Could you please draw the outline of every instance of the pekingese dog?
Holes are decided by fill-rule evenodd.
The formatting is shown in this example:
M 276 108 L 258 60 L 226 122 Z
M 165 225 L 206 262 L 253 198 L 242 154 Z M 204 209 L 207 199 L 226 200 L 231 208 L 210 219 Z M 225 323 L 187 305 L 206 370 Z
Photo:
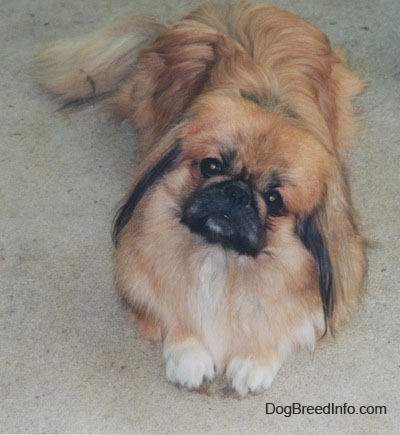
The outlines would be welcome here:
M 150 339 L 162 341 L 168 381 L 194 390 L 221 374 L 240 396 L 268 389 L 285 359 L 297 349 L 313 349 L 317 340 L 343 322 L 359 300 L 365 265 L 363 246 L 349 196 L 340 150 L 356 127 L 351 101 L 362 89 L 362 80 L 349 69 L 342 53 L 331 46 L 326 36 L 307 22 L 278 6 L 243 2 L 233 5 L 205 4 L 170 27 L 149 18 L 130 18 L 90 37 L 56 43 L 38 53 L 34 73 L 41 86 L 59 97 L 66 109 L 93 102 L 112 110 L 119 118 L 129 118 L 139 134 L 139 163 L 132 187 L 117 215 L 112 229 L 116 247 L 115 285 L 131 306 L 141 331 Z

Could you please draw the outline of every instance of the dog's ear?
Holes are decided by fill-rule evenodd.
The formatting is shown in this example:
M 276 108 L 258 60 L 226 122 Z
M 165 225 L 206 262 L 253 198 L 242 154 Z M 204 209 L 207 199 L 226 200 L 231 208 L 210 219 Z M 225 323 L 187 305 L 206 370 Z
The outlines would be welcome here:
M 321 68 L 315 68 L 311 78 L 313 79 L 317 89 L 317 95 L 319 108 L 330 132 L 333 142 L 336 147 L 343 145 L 351 136 L 357 128 L 357 124 L 352 103 L 352 101 L 362 90 L 365 84 L 355 72 L 350 69 L 343 53 L 338 49 L 332 47 L 332 51 L 325 65 L 330 67 L 328 70 L 323 72 Z
M 305 246 L 311 253 L 315 260 L 319 281 L 319 286 L 325 321 L 328 327 L 332 315 L 335 301 L 335 294 L 332 264 L 329 251 L 325 240 L 319 219 L 319 214 L 317 210 L 310 214 L 298 219 L 296 230 L 297 234 Z
M 181 148 L 179 144 L 175 144 L 170 150 L 166 152 L 160 160 L 139 177 L 138 181 L 134 184 L 134 188 L 125 202 L 119 209 L 116 215 L 113 223 L 112 234 L 113 240 L 116 245 L 118 244 L 118 235 L 131 218 L 134 210 L 148 189 L 150 187 L 167 172 L 168 172 L 176 161 L 181 153 Z
M 330 182 L 321 203 L 317 207 L 311 214 L 297 219 L 297 233 L 305 246 L 312 254 L 315 259 L 318 272 L 321 298 L 327 327 L 333 332 L 338 325 L 347 319 L 351 311 L 359 302 L 365 266 L 364 245 L 363 239 L 358 232 L 346 185 L 339 171 L 335 178 L 339 182 Z

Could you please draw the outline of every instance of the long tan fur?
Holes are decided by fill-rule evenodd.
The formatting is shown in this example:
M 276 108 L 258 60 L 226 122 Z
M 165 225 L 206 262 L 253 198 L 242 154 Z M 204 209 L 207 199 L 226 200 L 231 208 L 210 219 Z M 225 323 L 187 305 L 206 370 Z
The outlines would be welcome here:
M 121 118 L 129 118 L 139 133 L 139 152 L 142 159 L 127 199 L 126 218 L 117 234 L 116 285 L 133 307 L 143 332 L 155 339 L 163 338 L 168 380 L 190 387 L 198 387 L 203 380 L 225 372 L 231 386 L 241 394 L 268 388 L 284 359 L 296 348 L 311 348 L 324 333 L 324 315 L 332 330 L 347 319 L 360 297 L 365 265 L 363 245 L 344 175 L 341 150 L 357 127 L 351 101 L 363 88 L 362 80 L 349 68 L 341 51 L 332 47 L 325 35 L 304 20 L 281 8 L 269 4 L 252 5 L 246 2 L 222 6 L 208 2 L 171 27 L 149 19 L 130 19 L 89 37 L 50 45 L 37 55 L 34 74 L 41 86 L 57 96 L 64 105 L 78 105 L 96 99 Z M 279 219 L 267 232 L 266 255 L 254 259 L 244 258 L 206 244 L 183 227 L 179 220 L 182 204 L 194 193 L 208 184 L 195 175 L 195 164 L 203 158 L 218 154 L 223 143 L 236 143 L 240 160 L 232 170 L 235 177 L 247 172 L 259 191 L 276 169 L 286 169 L 291 182 L 281 189 L 289 215 Z M 332 270 L 332 294 L 326 299 L 319 294 L 318 270 L 325 266 L 315 259 L 320 254 L 307 245 L 306 227 L 310 224 L 326 248 Z M 260 214 L 266 218 L 267 211 L 260 195 L 255 193 Z M 138 196 L 138 203 L 130 210 L 129 201 Z M 154 168 L 162 174 L 157 179 Z
M 104 30 L 96 32 L 88 36 L 62 40 L 47 46 L 38 53 L 35 58 L 35 63 L 32 73 L 38 83 L 50 92 L 54 94 L 64 103 L 79 102 L 109 94 L 118 90 L 119 84 L 131 74 L 141 50 L 146 46 L 152 43 L 161 32 L 166 30 L 167 26 L 145 17 L 131 17 Z

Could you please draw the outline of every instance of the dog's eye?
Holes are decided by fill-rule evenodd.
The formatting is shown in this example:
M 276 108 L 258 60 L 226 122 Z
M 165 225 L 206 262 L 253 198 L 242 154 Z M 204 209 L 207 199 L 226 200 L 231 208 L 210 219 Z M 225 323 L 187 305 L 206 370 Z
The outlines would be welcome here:
M 278 216 L 283 214 L 284 212 L 284 205 L 282 197 L 278 190 L 272 189 L 265 193 L 264 198 L 266 202 L 268 210 L 268 214 L 272 216 Z
M 219 175 L 221 174 L 223 169 L 222 164 L 218 159 L 212 158 L 205 158 L 207 159 L 203 159 L 200 163 L 200 170 L 203 176 L 207 178 Z

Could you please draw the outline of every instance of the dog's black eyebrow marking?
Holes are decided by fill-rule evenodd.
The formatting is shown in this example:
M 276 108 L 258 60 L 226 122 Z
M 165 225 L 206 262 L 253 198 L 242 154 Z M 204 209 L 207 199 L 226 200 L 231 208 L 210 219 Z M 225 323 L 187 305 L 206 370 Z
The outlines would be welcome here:
M 297 120 L 297 119 L 301 119 L 300 115 L 294 110 L 286 103 L 280 100 L 278 97 L 270 95 L 258 96 L 254 94 L 247 92 L 243 90 L 240 90 L 241 96 L 245 99 L 250 101 L 256 104 L 261 107 L 276 111 L 280 113 L 286 117 Z
M 293 110 L 289 107 L 285 106 L 283 109 L 284 114 L 289 118 L 296 120 L 300 120 L 301 118 L 301 117 L 297 112 Z
M 273 172 L 271 175 L 270 179 L 268 181 L 268 189 L 275 189 L 281 187 L 282 187 L 285 182 L 284 176 L 278 172 Z
M 240 93 L 243 98 L 247 100 L 251 101 L 260 106 L 264 106 L 263 105 L 259 97 L 255 95 L 250 93 L 243 90 L 240 90 Z
M 231 149 L 227 149 L 229 150 L 225 150 L 220 153 L 222 161 L 226 169 L 227 168 L 228 169 L 233 167 L 234 163 L 237 158 L 238 153 L 237 150 Z
M 155 181 L 163 176 L 170 168 L 181 152 L 181 146 L 177 143 L 158 163 L 147 172 L 137 184 L 135 188 L 125 203 L 118 210 L 113 223 L 112 230 L 112 238 L 116 246 L 118 243 L 118 236 L 120 232 L 129 221 L 131 218 L 134 210 L 144 195 L 146 191 Z

